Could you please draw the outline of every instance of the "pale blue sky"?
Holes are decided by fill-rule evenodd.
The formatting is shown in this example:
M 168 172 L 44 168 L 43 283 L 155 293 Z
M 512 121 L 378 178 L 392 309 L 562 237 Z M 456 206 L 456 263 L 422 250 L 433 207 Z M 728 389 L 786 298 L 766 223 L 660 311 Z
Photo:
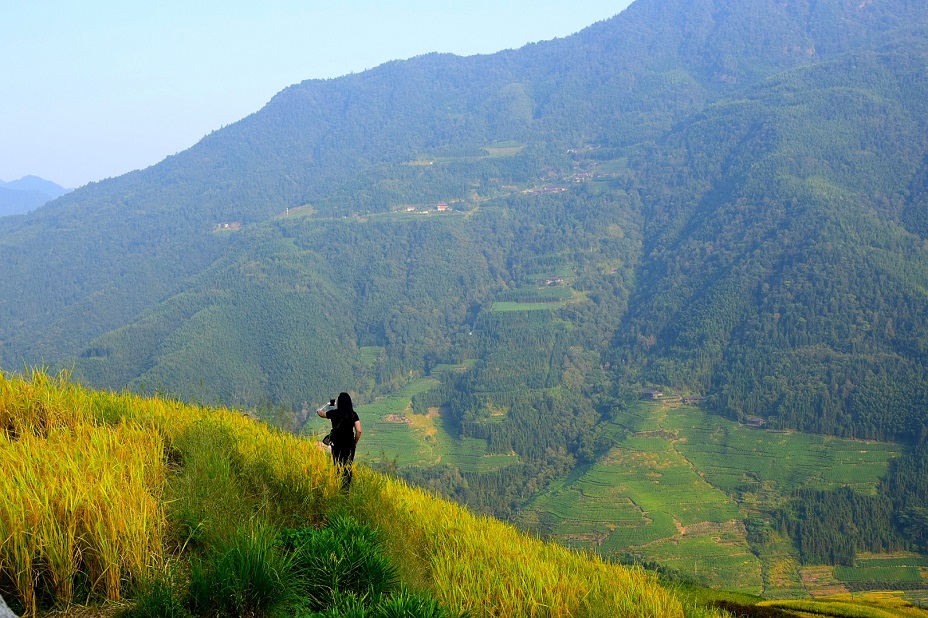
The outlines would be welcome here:
M 445 1 L 301 0 L 3 0 L 0 4 L 0 180 L 10 181 L 32 173 L 70 188 L 151 165 L 191 146 L 206 134 L 260 109 L 277 91 L 305 79 L 334 77 L 371 68 L 390 60 L 408 58 L 433 51 L 472 55 L 519 47 L 530 42 L 566 36 L 622 11 L 632 0 L 449 0 Z

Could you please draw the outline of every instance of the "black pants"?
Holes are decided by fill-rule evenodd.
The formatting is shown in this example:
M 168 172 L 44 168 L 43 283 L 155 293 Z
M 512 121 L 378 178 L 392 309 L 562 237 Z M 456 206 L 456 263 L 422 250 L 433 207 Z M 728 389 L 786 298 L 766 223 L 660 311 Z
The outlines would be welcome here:
M 337 442 L 332 443 L 332 449 L 333 460 L 340 475 L 342 480 L 342 489 L 349 490 L 352 479 L 352 464 L 355 454 L 355 442 L 347 440 L 341 445 Z

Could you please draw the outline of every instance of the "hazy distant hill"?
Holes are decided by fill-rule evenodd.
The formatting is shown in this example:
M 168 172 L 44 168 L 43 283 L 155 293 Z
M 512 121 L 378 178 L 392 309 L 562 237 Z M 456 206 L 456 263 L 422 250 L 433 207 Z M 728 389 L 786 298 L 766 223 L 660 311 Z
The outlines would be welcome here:
M 27 176 L 15 181 L 7 182 L 0 181 L 0 216 L 15 214 L 22 214 L 33 210 L 53 199 L 65 194 L 70 191 L 54 183 L 35 176 Z
M 434 53 L 333 80 L 311 80 L 286 88 L 263 109 L 152 168 L 81 188 L 29 216 L 0 220 L 0 358 L 7 369 L 44 361 L 74 368 L 82 381 L 247 406 L 278 405 L 296 410 L 347 388 L 365 402 L 434 372 L 434 387 L 415 401 L 419 413 L 438 408 L 455 436 L 483 441 L 489 453 L 518 455 L 516 464 L 466 481 L 484 484 L 497 513 L 509 514 L 546 483 L 610 449 L 598 428 L 644 388 L 706 396 L 706 407 L 734 419 L 757 417 L 769 427 L 918 443 L 928 435 L 928 260 L 926 200 L 928 9 L 922 1 L 639 0 L 624 12 L 571 37 L 469 59 Z M 910 509 L 913 531 L 928 511 L 915 488 L 897 479 L 894 507 Z M 917 479 L 928 457 L 896 468 Z M 446 488 L 462 481 L 451 473 L 435 482 Z

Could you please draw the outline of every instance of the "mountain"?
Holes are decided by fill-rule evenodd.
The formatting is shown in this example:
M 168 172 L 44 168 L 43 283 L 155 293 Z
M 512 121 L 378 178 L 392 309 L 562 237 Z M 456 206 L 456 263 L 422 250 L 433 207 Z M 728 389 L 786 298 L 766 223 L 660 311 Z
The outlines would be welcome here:
M 926 213 L 928 7 L 917 1 L 638 0 L 624 12 L 570 37 L 476 58 L 432 54 L 332 80 L 310 80 L 287 88 L 256 113 L 151 168 L 84 187 L 25 217 L 0 219 L 0 258 L 6 269 L 0 295 L 0 361 L 7 370 L 40 363 L 71 367 L 84 383 L 257 408 L 306 409 L 346 388 L 366 403 L 428 378 L 429 388 L 412 398 L 412 412 L 426 418 L 434 409 L 450 432 L 506 462 L 466 477 L 448 468 L 414 472 L 449 494 L 480 486 L 486 510 L 509 518 L 554 480 L 606 457 L 622 434 L 603 432 L 644 389 L 705 397 L 704 407 L 734 420 L 762 423 L 768 428 L 902 442 L 911 450 L 887 470 L 880 509 L 896 509 L 892 526 L 906 547 L 928 547 L 924 482 L 928 448 L 928 227 Z M 832 495 L 795 498 L 831 505 Z
M 769 600 L 731 590 L 715 591 L 674 581 L 669 573 L 622 566 L 533 537 L 360 465 L 348 495 L 344 495 L 328 454 L 311 441 L 282 432 L 234 411 L 183 404 L 175 401 L 83 389 L 61 376 L 32 372 L 27 376 L 0 375 L 0 463 L 0 531 L 4 538 L 0 568 L 0 608 L 8 602 L 18 615 L 60 615 L 56 608 L 67 606 L 69 615 L 119 612 L 129 616 L 355 615 L 451 617 L 469 615 L 531 616 L 543 605 L 547 614 L 591 616 L 721 618 L 732 615 L 919 616 L 924 613 L 900 595 L 839 595 L 798 600 Z M 881 571 L 900 571 L 911 558 L 895 555 Z M 163 567 L 165 560 L 186 574 L 181 577 Z M 24 526 L 26 515 L 41 526 Z
M 15 181 L 7 182 L 0 181 L 0 216 L 15 214 L 23 214 L 35 209 L 51 200 L 65 194 L 70 191 L 54 183 L 35 176 L 27 176 Z
M 69 192 L 71 190 L 62 187 L 55 183 L 33 175 L 28 175 L 20 179 L 9 182 L 4 182 L 0 181 L 0 186 L 11 190 L 30 191 L 36 191 L 47 195 L 50 199 L 54 199 Z
M 839 1 L 782 5 L 773 3 L 639 1 L 617 17 L 595 25 L 573 37 L 482 57 L 426 56 L 334 80 L 305 82 L 282 91 L 266 108 L 152 168 L 82 188 L 27 221 L 7 221 L 2 228 L 6 262 L 13 265 L 3 307 L 3 357 L 5 366 L 37 361 L 64 362 L 82 353 L 93 339 L 135 321 L 144 309 L 192 287 L 190 280 L 243 244 L 212 231 L 224 223 L 241 222 L 246 235 L 288 209 L 310 204 L 321 216 L 384 212 L 407 201 L 484 200 L 505 190 L 487 181 L 505 175 L 507 184 L 533 185 L 541 175 L 570 175 L 577 163 L 558 151 L 591 145 L 599 148 L 591 159 L 629 160 L 630 197 L 643 203 L 625 208 L 651 240 L 653 230 L 667 237 L 683 219 L 652 192 L 664 189 L 684 146 L 716 155 L 714 161 L 692 162 L 690 192 L 728 172 L 724 158 L 740 140 L 759 149 L 745 154 L 746 166 L 776 139 L 774 131 L 784 119 L 802 136 L 803 123 L 816 124 L 830 102 L 790 101 L 811 89 L 832 96 L 828 89 L 884 87 L 872 97 L 898 97 L 905 65 L 919 62 L 918 24 L 923 22 L 922 8 L 915 2 L 848 3 Z M 508 139 L 525 147 L 510 159 L 473 159 L 482 148 Z M 918 123 L 916 97 L 905 97 L 889 120 Z M 860 101 L 837 100 L 835 109 L 855 116 L 871 112 Z M 912 144 L 905 156 L 916 157 L 919 126 L 887 127 L 890 131 L 916 130 L 899 145 Z M 451 159 L 427 170 L 401 164 L 419 157 Z M 774 109 L 790 103 L 796 118 L 771 116 Z M 653 257 L 653 239 L 630 258 Z M 831 85 L 817 83 L 832 70 L 844 71 Z M 883 68 L 882 82 L 873 84 L 873 68 Z M 718 188 L 711 196 L 717 201 L 727 198 Z M 665 321 L 678 316 L 671 311 L 656 319 Z M 650 303 L 639 285 L 636 298 Z M 808 144 L 785 144 L 783 148 L 806 148 Z M 775 165 L 792 153 L 776 154 Z M 708 387 L 703 376 L 692 386 Z M 776 74 L 781 84 L 765 81 Z M 772 126 L 762 135 L 755 127 Z

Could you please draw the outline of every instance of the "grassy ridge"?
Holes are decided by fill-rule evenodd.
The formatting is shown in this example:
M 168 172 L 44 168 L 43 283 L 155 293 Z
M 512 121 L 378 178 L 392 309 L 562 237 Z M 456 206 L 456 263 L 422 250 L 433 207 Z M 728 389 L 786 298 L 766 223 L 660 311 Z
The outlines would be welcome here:
M 762 602 L 758 605 L 789 611 L 792 615 L 823 615 L 850 618 L 881 618 L 910 617 L 914 618 L 925 616 L 926 610 L 914 607 L 898 595 L 890 593 L 874 593 L 860 597 L 852 597 L 845 595 L 813 600 L 799 600 Z
M 266 487 L 290 497 L 291 512 L 279 514 L 311 523 L 324 521 L 337 509 L 344 509 L 381 532 L 405 582 L 428 592 L 453 611 L 469 610 L 476 615 L 581 615 L 684 616 L 684 605 L 649 572 L 607 564 L 599 559 L 526 537 L 499 521 L 470 514 L 464 509 L 361 467 L 350 496 L 341 495 L 327 454 L 310 441 L 272 430 L 230 410 L 195 407 L 172 401 L 87 391 L 67 381 L 37 373 L 28 378 L 0 374 L 0 454 L 6 462 L 31 457 L 59 463 L 54 476 L 27 484 L 7 474 L 0 482 L 4 497 L 30 495 L 28 499 L 0 501 L 0 587 L 24 604 L 28 613 L 36 614 L 38 588 L 62 605 L 69 601 L 65 587 L 42 583 L 66 581 L 53 567 L 54 555 L 63 555 L 77 580 L 89 580 L 97 598 L 118 599 L 148 574 L 158 572 L 163 561 L 183 565 L 191 538 L 179 538 L 167 522 L 176 503 L 164 504 L 163 491 L 175 491 L 179 471 L 190 462 L 167 462 L 200 427 L 220 426 L 239 465 L 262 472 Z M 56 495 L 78 495 L 82 491 L 101 491 L 108 513 L 38 507 L 57 504 Z M 100 464 L 100 469 L 116 469 L 126 485 L 86 477 L 65 463 L 80 456 Z M 82 525 L 100 534 L 95 542 L 90 534 L 76 533 L 87 548 L 69 554 L 67 537 L 53 531 Z M 154 503 L 154 510 L 141 514 L 134 510 L 134 496 L 140 492 Z M 111 450 L 84 450 L 85 441 L 104 443 L 110 438 Z M 130 535 L 106 522 L 117 522 L 135 531 Z M 690 606 L 687 615 L 705 615 L 707 611 Z M 95 563 L 105 554 L 111 562 Z M 273 496 L 266 504 L 282 503 Z M 29 527 L 21 525 L 25 513 Z
M 36 591 L 47 579 L 56 602 L 69 604 L 76 580 L 84 580 L 91 591 L 114 601 L 121 597 L 124 584 L 141 581 L 150 569 L 158 569 L 165 557 L 165 505 L 163 499 L 167 470 L 166 454 L 173 442 L 198 422 L 208 419 L 221 423 L 236 439 L 236 448 L 245 459 L 262 464 L 269 473 L 294 485 L 321 508 L 337 494 L 337 482 L 325 458 L 311 445 L 268 430 L 241 415 L 225 410 L 209 410 L 169 401 L 87 391 L 68 383 L 64 374 L 55 379 L 37 371 L 28 379 L 0 374 L 0 459 L 5 473 L 0 486 L 0 582 L 10 580 L 28 613 L 36 613 Z

